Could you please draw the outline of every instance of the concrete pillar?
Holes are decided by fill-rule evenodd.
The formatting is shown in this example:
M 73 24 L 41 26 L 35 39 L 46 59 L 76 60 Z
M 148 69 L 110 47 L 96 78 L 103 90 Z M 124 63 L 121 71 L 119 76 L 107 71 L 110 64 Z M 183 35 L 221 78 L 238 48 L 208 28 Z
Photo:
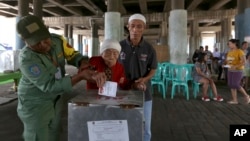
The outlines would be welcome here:
M 231 30 L 232 32 L 232 20 L 229 18 L 225 18 L 227 19 L 222 19 L 221 24 L 221 46 L 222 50 L 225 50 L 228 46 L 227 44 L 229 39 L 233 38 L 232 37 Z
M 166 21 L 162 21 L 161 28 L 161 33 L 159 41 L 160 45 L 166 45 L 167 47 L 168 43 L 167 37 L 168 39 L 167 34 L 167 22 Z
M 184 5 L 184 0 L 171 0 L 171 8 L 174 9 L 184 9 L 185 8 Z
M 74 46 L 73 33 L 73 25 L 69 25 L 68 32 L 68 41 L 71 46 Z
M 244 35 L 244 14 L 242 13 L 243 14 L 239 14 L 235 16 L 235 38 L 241 40 L 239 41 L 243 41 Z
M 246 8 L 250 8 L 250 1 L 248 0 L 246 2 Z
M 187 11 L 185 10 L 173 10 L 170 12 L 169 21 L 169 37 L 170 55 L 170 62 L 176 64 L 183 64 L 187 63 Z
M 250 1 L 248 1 L 246 6 L 247 6 L 244 12 L 244 33 L 245 31 L 244 36 L 244 41 L 248 41 L 246 42 L 250 43 Z
M 169 33 L 169 37 L 168 38 L 170 54 L 170 62 L 176 64 L 183 64 L 187 63 L 187 43 L 188 45 L 187 38 L 187 12 L 188 11 L 184 10 L 184 0 L 171 0 L 171 8 L 174 10 L 170 11 L 169 20 L 169 30 L 168 28 Z
M 104 33 L 105 37 L 103 38 L 108 39 L 115 39 L 119 41 L 120 39 L 121 41 L 121 17 L 119 12 L 106 12 L 105 15 L 105 35 Z
M 68 24 L 65 24 L 64 29 L 64 36 L 68 42 L 68 34 L 69 28 L 68 30 L 69 26 Z
M 244 12 L 245 6 L 246 6 L 248 2 L 247 1 L 249 0 L 237 0 L 237 9 L 238 13 L 237 11 L 238 14 L 243 14 Z
M 68 32 L 68 36 L 69 38 L 73 38 L 73 26 L 71 25 L 69 25 Z
M 196 48 L 197 49 L 198 49 L 200 45 L 200 40 L 199 35 L 200 37 L 199 30 L 199 24 L 197 20 L 194 20 L 190 21 L 190 31 L 189 46 L 189 58 L 191 58 Z
M 120 10 L 120 8 L 121 0 L 107 0 L 107 11 L 110 12 L 119 12 Z
M 16 21 L 17 23 L 20 19 L 20 18 L 29 14 L 29 1 L 23 0 L 18 0 L 18 10 L 19 8 L 18 12 L 18 16 L 16 17 Z M 20 39 L 19 35 L 16 34 L 16 50 L 22 49 L 25 45 L 25 44 L 21 38 Z
M 221 52 L 223 51 L 221 45 L 221 31 L 219 31 L 215 33 L 215 37 L 216 35 L 215 40 L 215 44 L 216 42 L 215 47 L 219 49 L 220 53 Z
M 21 17 L 25 16 L 29 14 L 29 1 L 23 0 L 18 0 L 18 16 Z
M 92 21 L 91 26 L 92 36 L 91 40 L 92 38 L 91 43 L 91 52 L 90 57 L 93 56 L 98 56 L 100 54 L 99 51 L 99 41 L 98 32 L 98 28 L 94 21 Z
M 29 14 L 29 1 L 23 0 L 18 0 L 18 16 L 16 18 L 16 24 L 20 19 L 20 18 Z M 14 52 L 14 60 L 13 58 L 14 62 L 14 70 L 15 70 L 19 69 L 19 65 L 18 56 L 21 48 L 22 49 L 25 45 L 25 44 L 23 40 L 22 40 L 18 34 L 16 34 L 16 50 Z
M 240 42 L 244 41 L 245 32 L 244 29 L 245 31 L 244 27 L 245 28 L 244 24 L 245 26 L 245 14 L 244 14 L 246 6 L 248 5 L 248 1 L 247 3 L 248 0 L 237 0 L 237 7 L 238 13 L 235 17 L 235 38 L 240 40 Z
M 121 17 L 120 26 L 120 40 L 123 40 L 125 38 L 124 33 L 124 19 L 125 18 Z
M 43 10 L 42 12 L 43 4 L 43 0 L 33 0 L 33 11 L 34 15 L 35 15 L 40 18 L 44 17 L 43 16 Z
M 121 16 L 119 12 L 120 8 L 121 0 L 108 0 L 107 7 L 107 12 L 105 14 L 105 28 L 104 38 L 107 39 L 115 39 L 119 41 L 122 37 L 121 36 Z
M 215 42 L 218 43 L 221 41 L 221 31 L 217 31 L 219 32 L 216 32 L 216 36 L 215 39 L 216 37 Z
M 84 44 L 83 49 L 84 47 L 83 55 L 87 55 L 87 57 L 89 53 L 90 55 L 89 51 L 89 47 L 91 44 L 91 40 L 88 38 L 84 38 L 83 42 L 84 40 Z
M 78 41 L 77 39 L 78 43 L 78 50 L 82 55 L 83 53 L 83 42 L 82 35 L 79 34 L 78 37 Z

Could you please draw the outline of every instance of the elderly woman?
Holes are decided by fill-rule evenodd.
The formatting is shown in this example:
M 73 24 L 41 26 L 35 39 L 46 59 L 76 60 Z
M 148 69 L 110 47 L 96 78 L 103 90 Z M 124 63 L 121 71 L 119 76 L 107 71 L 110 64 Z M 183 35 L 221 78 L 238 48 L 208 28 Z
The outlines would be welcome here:
M 100 49 L 100 56 L 94 56 L 89 59 L 90 69 L 93 69 L 99 72 L 105 72 L 107 79 L 105 80 L 110 81 L 116 82 L 118 83 L 118 87 L 122 89 L 127 89 L 128 87 L 128 81 L 125 76 L 124 68 L 123 68 L 122 64 L 118 63 L 117 60 L 119 56 L 121 49 L 121 47 L 118 41 L 111 39 L 106 39 L 102 44 L 101 48 Z M 94 83 L 90 81 L 87 81 L 87 89 L 98 89 L 97 85 Z
M 209 101 L 210 101 L 210 99 L 207 95 L 207 91 L 209 86 L 211 87 L 213 92 L 214 96 L 213 100 L 221 102 L 224 99 L 220 96 L 218 96 L 217 89 L 213 80 L 211 77 L 211 72 L 210 72 L 206 63 L 206 62 L 208 58 L 206 53 L 201 53 L 199 57 L 197 62 L 195 63 L 194 80 L 195 81 L 202 84 L 203 86 L 202 92 L 203 92 L 202 100 L 206 102 Z
M 250 104 L 250 100 L 249 96 L 244 89 L 240 84 L 241 80 L 243 76 L 243 71 L 246 60 L 244 53 L 240 48 L 239 50 L 239 40 L 235 39 L 230 39 L 228 43 L 228 45 L 230 49 L 227 54 L 226 61 L 226 67 L 228 67 L 228 71 L 227 75 L 228 79 L 228 86 L 230 87 L 232 96 L 232 100 L 227 102 L 230 104 L 238 104 L 237 95 L 237 90 L 238 90 L 243 94 L 245 98 L 246 104 Z
M 105 80 L 110 81 L 117 82 L 118 84 L 118 89 L 130 89 L 131 87 L 139 89 L 141 89 L 147 86 L 142 86 L 137 84 L 133 84 L 133 86 L 126 77 L 123 65 L 121 64 L 117 61 L 121 50 L 121 46 L 120 46 L 119 42 L 113 39 L 106 39 L 102 44 L 100 50 L 100 56 L 94 56 L 90 58 L 89 63 L 91 69 L 95 69 L 98 72 L 105 72 L 107 79 Z M 87 89 L 98 89 L 97 84 L 90 81 L 87 81 Z

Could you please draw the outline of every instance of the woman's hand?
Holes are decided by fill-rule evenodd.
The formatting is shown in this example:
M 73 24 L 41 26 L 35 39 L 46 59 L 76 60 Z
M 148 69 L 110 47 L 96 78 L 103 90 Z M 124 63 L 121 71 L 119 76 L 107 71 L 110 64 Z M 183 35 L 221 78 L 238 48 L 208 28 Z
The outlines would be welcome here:
M 106 81 L 106 76 L 104 72 L 99 72 L 95 73 L 94 75 L 92 75 L 91 79 L 93 79 L 96 83 L 98 88 L 103 87 L 103 86 Z
M 230 68 L 230 70 L 236 70 L 237 67 L 235 65 L 231 65 Z
M 104 72 L 98 72 L 93 70 L 87 69 L 86 69 L 82 71 L 77 74 L 80 75 L 81 79 L 84 79 L 88 81 L 94 82 L 96 83 L 98 87 L 102 87 L 106 81 L 106 76 Z

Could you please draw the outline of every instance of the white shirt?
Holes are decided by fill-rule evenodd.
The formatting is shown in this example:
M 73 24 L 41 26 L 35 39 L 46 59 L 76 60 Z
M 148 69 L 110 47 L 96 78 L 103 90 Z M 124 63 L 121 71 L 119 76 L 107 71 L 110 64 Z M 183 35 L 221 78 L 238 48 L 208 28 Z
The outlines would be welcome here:
M 213 57 L 215 57 L 220 58 L 220 52 L 219 51 L 215 51 L 214 53 L 213 51 Z

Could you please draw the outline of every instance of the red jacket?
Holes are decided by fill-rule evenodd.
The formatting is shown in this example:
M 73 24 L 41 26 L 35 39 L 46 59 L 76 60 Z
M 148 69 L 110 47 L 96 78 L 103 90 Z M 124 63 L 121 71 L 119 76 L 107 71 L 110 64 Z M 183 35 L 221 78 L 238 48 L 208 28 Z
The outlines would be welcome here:
M 116 63 L 111 69 L 112 72 L 111 81 L 119 83 L 118 84 L 118 89 L 129 89 L 130 87 L 129 82 L 126 78 L 125 71 L 123 65 L 121 64 L 117 61 Z M 106 67 L 107 67 L 102 57 L 100 56 L 95 56 L 90 58 L 89 63 L 91 66 L 95 67 L 96 71 L 100 72 L 104 72 Z M 94 83 L 87 81 L 87 85 L 86 83 L 87 89 L 98 89 L 97 85 Z

